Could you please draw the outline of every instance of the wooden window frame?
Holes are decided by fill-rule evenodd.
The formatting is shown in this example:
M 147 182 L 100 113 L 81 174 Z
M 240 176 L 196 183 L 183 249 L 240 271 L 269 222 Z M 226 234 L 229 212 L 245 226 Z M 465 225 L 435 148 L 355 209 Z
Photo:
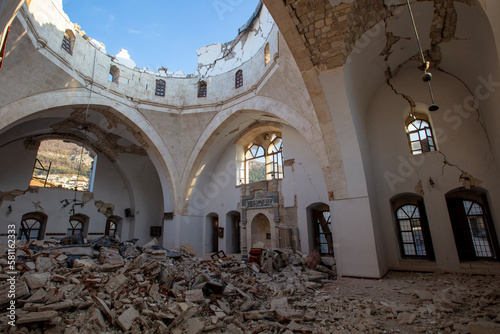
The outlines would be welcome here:
M 415 114 L 407 119 L 405 128 L 406 128 L 407 137 L 411 154 L 414 155 L 422 154 L 437 151 L 437 145 L 432 127 L 430 121 L 426 115 L 420 114 Z M 414 148 L 413 145 L 418 143 L 421 148 Z M 410 130 L 410 125 L 417 129 Z M 419 122 L 418 127 L 414 123 Z M 416 135 L 418 138 L 412 140 Z M 422 127 L 423 124 L 427 125 Z M 423 130 L 424 134 L 421 134 Z

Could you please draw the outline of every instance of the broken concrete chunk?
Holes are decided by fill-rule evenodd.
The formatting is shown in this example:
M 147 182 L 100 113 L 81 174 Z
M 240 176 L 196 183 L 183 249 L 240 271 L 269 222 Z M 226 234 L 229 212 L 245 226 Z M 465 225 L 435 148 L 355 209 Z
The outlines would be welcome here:
M 137 311 L 133 306 L 131 306 L 123 313 L 119 316 L 116 320 L 118 324 L 124 331 L 128 331 L 131 328 L 133 323 L 140 315 Z
M 98 308 L 104 315 L 104 316 L 110 320 L 113 320 L 113 318 L 110 310 L 107 304 L 100 298 L 96 296 L 92 296 L 92 298 L 94 302 Z
M 185 297 L 186 301 L 192 302 L 195 303 L 200 303 L 204 301 L 205 299 L 204 294 L 203 296 L 203 291 L 199 289 L 195 289 L 197 290 L 190 290 L 185 292 Z
M 51 273 L 28 273 L 24 275 L 23 276 L 30 289 L 37 289 L 42 287 L 49 281 Z
M 106 293 L 110 294 L 114 291 L 116 291 L 122 287 L 127 283 L 128 279 L 125 275 L 121 274 L 119 275 L 114 277 L 109 280 L 105 287 Z
M 56 265 L 55 261 L 53 258 L 41 256 L 36 257 L 36 268 L 37 272 L 50 272 Z
M 187 321 L 187 323 L 186 334 L 198 334 L 202 332 L 204 330 L 205 326 L 203 322 L 198 318 L 192 318 Z
M 55 311 L 46 311 L 44 312 L 31 312 L 25 315 L 21 315 L 16 321 L 16 325 L 19 325 L 31 323 L 44 321 L 48 321 L 56 317 L 59 314 Z

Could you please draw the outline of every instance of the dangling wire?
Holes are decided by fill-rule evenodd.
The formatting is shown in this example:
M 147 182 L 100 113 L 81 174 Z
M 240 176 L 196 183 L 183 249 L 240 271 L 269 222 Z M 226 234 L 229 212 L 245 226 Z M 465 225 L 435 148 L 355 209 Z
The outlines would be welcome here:
M 75 213 L 75 207 L 77 203 L 77 198 L 78 182 L 80 178 L 84 152 L 84 145 L 82 145 L 81 149 L 79 165 L 78 170 L 74 192 L 74 197 L 71 212 L 73 216 Z M 94 58 L 93 62 L 92 75 L 90 85 L 88 100 L 85 116 L 84 120 L 87 121 L 88 117 L 93 87 L 95 71 L 96 56 L 97 48 L 95 48 Z M 87 127 L 85 124 L 83 127 L 84 132 L 83 141 L 84 144 L 87 137 Z M 80 204 L 83 206 L 83 203 Z
M 429 111 L 436 111 L 440 108 L 435 103 L 431 85 L 430 81 L 432 77 L 431 73 L 427 72 L 428 68 L 429 68 L 430 64 L 429 62 L 425 60 L 424 54 L 422 49 L 420 40 L 415 22 L 413 14 L 409 0 L 406 0 L 409 12 L 413 27 L 414 32 L 422 61 L 422 69 L 424 70 L 424 74 L 422 77 L 423 81 L 428 83 L 429 90 L 432 102 L 432 104 L 429 108 Z

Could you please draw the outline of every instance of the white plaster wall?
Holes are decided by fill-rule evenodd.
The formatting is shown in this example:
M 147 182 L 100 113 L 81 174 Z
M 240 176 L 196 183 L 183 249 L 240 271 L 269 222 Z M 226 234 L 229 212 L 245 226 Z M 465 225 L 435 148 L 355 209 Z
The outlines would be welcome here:
M 492 213 L 497 235 L 500 228 L 498 220 L 499 187 L 498 166 L 492 158 L 492 153 L 485 130 L 477 118 L 477 112 L 457 112 L 454 106 L 460 101 L 466 101 L 470 93 L 460 81 L 451 76 L 436 72 L 432 81 L 436 98 L 441 110 L 430 114 L 431 122 L 434 129 L 439 151 L 411 157 L 405 130 L 405 120 L 409 112 L 409 105 L 400 95 L 396 95 L 387 85 L 382 85 L 373 100 L 367 115 L 368 135 L 370 144 L 374 178 L 377 191 L 377 198 L 385 240 L 385 245 L 390 269 L 432 270 L 436 266 L 442 270 L 458 271 L 460 267 L 444 195 L 449 191 L 464 185 L 458 180 L 463 170 L 482 181 L 482 187 L 488 191 Z M 399 253 L 390 201 L 393 196 L 405 192 L 415 193 L 418 181 L 422 181 L 425 204 L 437 263 L 403 261 L 399 260 Z M 394 82 L 397 91 L 410 96 L 417 102 L 417 110 L 425 113 L 430 101 L 427 85 L 418 80 L 421 72 L 411 69 L 399 73 Z M 429 184 L 429 178 L 433 179 L 435 186 Z M 478 110 L 483 113 L 483 107 L 481 103 Z
M 97 159 L 94 189 L 83 208 L 76 207 L 76 212 L 90 216 L 89 233 L 104 233 L 106 220 L 104 214 L 98 212 L 94 201 L 100 201 L 114 206 L 113 214 L 123 218 L 121 230 L 121 239 L 139 238 L 138 244 L 143 244 L 149 241 L 149 227 L 162 225 L 163 211 L 163 202 L 162 193 L 158 177 L 155 169 L 148 157 L 139 157 L 135 155 L 120 155 L 119 162 L 113 163 L 105 155 L 100 154 Z M 0 214 L 2 221 L 11 224 L 15 224 L 18 230 L 22 216 L 26 213 L 34 211 L 41 211 L 48 215 L 46 233 L 66 233 L 67 229 L 70 207 L 62 208 L 61 200 L 66 199 L 73 200 L 75 193 L 69 190 L 46 188 L 36 188 L 32 191 L 27 191 L 32 174 L 36 152 L 26 150 L 21 141 L 16 141 L 0 148 L 0 154 L 4 163 L 0 164 L 0 170 L 2 176 L 0 180 L 0 191 L 9 192 L 18 189 L 27 192 L 16 197 L 14 201 L 3 201 L 0 207 Z M 132 208 L 135 218 L 126 218 L 124 212 L 126 208 Z M 78 191 L 76 199 L 81 200 L 84 194 Z M 12 213 L 7 209 L 12 206 Z M 5 230 L 7 225 L 1 224 Z M 4 159 L 10 156 L 14 159 Z M 3 229 L 0 233 L 7 233 Z
M 309 252 L 313 250 L 308 237 L 314 232 L 309 230 L 308 225 L 307 212 L 306 208 L 313 203 L 328 203 L 328 195 L 321 166 L 310 147 L 299 132 L 290 127 L 286 126 L 282 129 L 283 141 L 283 154 L 284 160 L 294 159 L 293 167 L 285 167 L 283 180 L 281 185 L 284 202 L 284 207 L 294 207 L 295 196 L 297 199 L 297 211 L 299 235 L 302 251 Z M 293 222 L 282 222 L 289 225 Z
M 163 222 L 163 198 L 159 178 L 154 166 L 148 157 L 129 154 L 120 154 L 119 159 L 120 165 L 125 183 L 122 188 L 110 187 L 108 191 L 117 191 L 118 189 L 128 195 L 131 200 L 122 202 L 115 199 L 117 215 L 123 217 L 125 225 L 128 229 L 122 231 L 122 239 L 139 238 L 138 245 L 145 244 L 151 240 L 150 231 L 150 226 L 162 226 Z M 124 212 L 126 208 L 131 208 L 134 218 L 126 218 Z M 157 238 L 160 243 L 162 238 Z
M 356 128 L 362 132 L 362 125 L 355 123 L 350 108 L 347 93 L 345 87 L 343 70 L 321 74 L 319 78 L 331 113 L 342 157 L 347 185 L 348 199 L 334 201 L 330 206 L 331 211 L 335 254 L 342 258 L 338 264 L 338 271 L 340 275 L 349 276 L 357 276 L 380 277 L 386 270 L 383 257 L 377 250 L 381 241 L 375 239 L 375 231 L 377 227 L 377 216 L 373 213 L 369 202 L 366 177 L 359 143 Z M 350 208 L 357 207 L 357 211 L 349 216 Z M 352 249 L 355 244 L 358 250 Z M 351 263 L 358 263 L 353 267 Z M 364 254 L 361 258 L 358 254 Z
M 36 157 L 36 150 L 30 150 L 26 149 L 23 143 L 23 140 L 18 140 L 10 144 L 4 145 L 0 148 L 0 157 L 10 157 L 8 158 L 2 158 L 2 162 L 0 164 L 0 191 L 5 192 L 17 189 L 24 190 L 28 189 Z M 16 178 L 12 176 L 16 174 Z

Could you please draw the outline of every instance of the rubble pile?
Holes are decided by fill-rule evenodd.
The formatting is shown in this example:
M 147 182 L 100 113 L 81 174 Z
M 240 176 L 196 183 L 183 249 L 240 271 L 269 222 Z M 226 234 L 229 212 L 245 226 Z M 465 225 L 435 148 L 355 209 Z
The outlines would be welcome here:
M 136 246 L 134 242 L 119 242 L 107 237 L 85 244 L 64 244 L 54 241 L 35 241 L 17 244 L 17 270 L 21 273 L 16 282 L 16 327 L 11 327 L 8 322 L 7 282 L 0 283 L 0 332 L 5 333 L 189 333 L 383 333 L 392 332 L 415 333 L 476 333 L 486 333 L 485 328 L 489 328 L 494 334 L 500 325 L 500 287 L 497 277 L 443 274 L 391 273 L 384 279 L 376 280 L 336 278 L 334 259 L 298 253 L 288 250 L 264 250 L 256 261 L 247 263 L 231 257 L 208 259 L 196 258 L 192 247 L 186 245 L 177 250 L 165 250 L 154 241 L 142 247 Z M 0 248 L 0 278 L 3 282 L 7 277 L 6 248 Z

